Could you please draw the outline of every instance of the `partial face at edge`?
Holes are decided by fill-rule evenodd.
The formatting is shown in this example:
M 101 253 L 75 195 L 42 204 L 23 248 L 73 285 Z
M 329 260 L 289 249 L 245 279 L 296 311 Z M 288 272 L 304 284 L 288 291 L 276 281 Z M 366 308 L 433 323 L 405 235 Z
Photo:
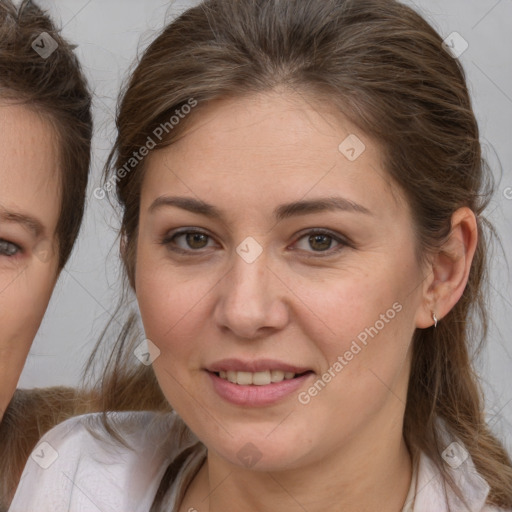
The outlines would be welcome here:
M 58 220 L 60 200 L 59 160 L 55 135 L 49 123 L 27 107 L 0 101 L 0 336 L 0 420 L 13 394 L 30 348 L 50 299 L 57 277 L 58 256 L 55 232 Z
M 180 141 L 149 156 L 142 190 L 135 279 L 136 292 L 147 337 L 161 350 L 153 365 L 166 398 L 195 433 L 210 448 L 234 464 L 241 465 L 240 448 L 251 442 L 263 454 L 259 467 L 265 471 L 291 467 L 323 459 L 366 438 L 373 441 L 394 428 L 401 428 L 410 366 L 410 345 L 422 299 L 424 271 L 416 262 L 412 218 L 398 190 L 391 191 L 378 146 L 347 121 L 290 95 L 276 93 L 220 102 L 201 112 Z M 238 363 L 226 359 L 262 364 L 253 370 L 278 370 L 286 365 L 310 371 L 279 399 L 265 393 L 236 392 L 216 374 L 223 365 L 233 370 Z M 330 198 L 338 195 L 359 207 L 316 211 L 274 217 L 274 211 L 284 204 Z M 170 196 L 204 201 L 220 212 L 220 219 L 171 204 Z M 367 148 L 353 162 L 338 149 L 349 134 L 356 134 Z M 243 381 L 248 375 L 234 375 Z

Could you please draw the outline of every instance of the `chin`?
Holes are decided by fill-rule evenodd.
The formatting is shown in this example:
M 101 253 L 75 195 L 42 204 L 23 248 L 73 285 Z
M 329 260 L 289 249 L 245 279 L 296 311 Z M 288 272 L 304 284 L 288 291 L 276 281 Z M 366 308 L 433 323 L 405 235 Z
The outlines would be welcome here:
M 216 437 L 212 438 L 211 433 L 203 442 L 208 448 L 210 453 L 214 452 L 219 457 L 240 468 L 255 471 L 279 471 L 299 467 L 307 457 L 307 453 L 302 453 L 299 449 L 309 445 L 307 437 L 301 438 L 298 434 L 294 435 L 284 430 L 278 434 L 277 432 L 269 436 L 270 429 L 266 429 L 266 433 L 242 432 L 238 429 L 232 428 L 238 434 L 232 438 L 228 433 L 220 439 Z

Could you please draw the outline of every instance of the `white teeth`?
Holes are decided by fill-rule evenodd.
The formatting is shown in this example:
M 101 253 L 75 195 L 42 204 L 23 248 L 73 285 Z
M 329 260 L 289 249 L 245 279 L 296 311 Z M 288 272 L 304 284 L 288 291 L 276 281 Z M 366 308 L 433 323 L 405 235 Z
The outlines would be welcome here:
M 291 372 L 286 372 L 279 370 L 268 370 L 266 371 L 257 372 L 233 371 L 219 371 L 219 375 L 221 378 L 240 385 L 253 385 L 260 386 L 280 382 L 284 380 L 289 380 L 295 377 L 295 373 Z
M 256 372 L 252 374 L 252 384 L 255 385 L 267 385 L 271 383 L 271 375 L 270 371 L 264 371 L 262 372 Z
M 248 385 L 252 384 L 252 374 L 249 372 L 236 372 L 236 383 L 240 385 Z
M 280 370 L 273 370 L 270 372 L 271 376 L 271 381 L 274 382 L 279 382 L 283 380 L 284 380 L 285 372 Z

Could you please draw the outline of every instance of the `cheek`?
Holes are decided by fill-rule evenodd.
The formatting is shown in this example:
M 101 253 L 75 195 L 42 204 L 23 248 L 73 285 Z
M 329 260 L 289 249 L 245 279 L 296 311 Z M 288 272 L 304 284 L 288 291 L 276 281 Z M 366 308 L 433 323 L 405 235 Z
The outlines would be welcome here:
M 161 267 L 147 266 L 143 258 L 138 258 L 136 277 L 136 294 L 146 337 L 159 348 L 159 353 L 153 362 L 153 369 L 162 390 L 169 403 L 181 414 L 188 417 L 190 395 L 195 396 L 198 392 L 195 372 L 200 365 L 201 343 L 208 341 L 199 334 L 208 330 L 202 328 L 202 323 L 208 322 L 208 312 L 201 300 L 207 291 L 201 279 L 181 280 L 178 273 L 168 269 L 163 271 Z
M 402 310 L 405 296 L 398 280 L 389 280 L 387 271 L 364 272 L 360 270 L 352 273 L 346 273 L 324 279 L 320 283 L 309 280 L 297 281 L 291 287 L 299 300 L 295 300 L 296 322 L 301 323 L 308 332 L 310 338 L 317 340 L 326 351 L 338 353 L 349 348 L 352 340 L 359 339 L 363 344 L 369 336 L 368 332 L 383 331 L 391 331 L 392 326 L 396 327 L 398 314 L 397 310 Z
M 197 343 L 192 343 L 192 338 L 197 331 L 199 322 L 207 320 L 207 314 L 204 310 L 204 305 L 201 301 L 207 294 L 211 286 L 206 279 L 197 278 L 197 271 L 193 277 L 185 276 L 182 272 L 178 272 L 169 265 L 145 257 L 143 251 L 137 259 L 137 265 L 135 277 L 136 285 L 136 295 L 145 331 L 145 336 L 158 346 L 164 357 L 168 351 L 174 355 L 183 350 L 193 350 Z
M 333 394 L 331 399 L 353 404 L 355 410 L 362 401 L 382 401 L 383 397 L 407 368 L 407 358 L 414 329 L 414 314 L 421 291 L 420 287 L 411 293 L 410 285 L 414 280 L 417 270 L 412 266 L 402 265 L 402 273 L 398 269 L 396 263 L 391 259 L 367 271 L 355 272 L 340 279 L 326 280 L 322 285 L 305 282 L 303 290 L 298 289 L 298 294 L 307 306 L 298 317 L 307 338 L 311 339 L 322 354 L 322 366 L 321 371 L 330 390 L 325 396 Z M 320 383 L 304 400 L 315 397 L 323 387 Z
M 40 325 L 49 302 L 54 285 L 53 270 L 28 268 L 11 280 L 0 296 L 0 323 L 1 327 L 0 344 L 5 350 L 14 348 L 27 353 Z M 4 274 L 2 281 L 6 278 Z
M 53 286 L 44 279 L 30 279 L 29 275 L 20 274 L 14 281 L 10 279 L 8 287 L 3 286 L 3 291 L 0 295 L 0 420 L 1 418 L 1 410 L 7 406 L 14 392 L 31 346 L 41 322 L 49 300 Z M 0 283 L 4 280 L 5 272 L 0 277 Z
M 316 300 L 316 308 L 324 312 L 323 319 L 334 333 L 327 337 L 315 336 L 312 331 L 309 336 L 322 351 L 325 365 L 316 385 L 309 388 L 299 397 L 300 403 L 312 408 L 318 415 L 329 415 L 337 418 L 349 413 L 355 422 L 362 422 L 377 411 L 390 399 L 398 404 L 406 399 L 405 395 L 411 342 L 414 331 L 414 312 L 419 297 L 418 293 L 411 294 L 405 283 L 411 276 L 404 276 L 399 279 L 389 280 L 386 272 L 374 271 L 369 275 L 357 280 L 348 280 L 337 288 L 333 287 L 324 297 Z M 332 403 L 340 404 L 341 410 L 333 410 Z M 337 420 L 332 424 L 340 425 Z M 401 274 L 389 273 L 394 276 Z

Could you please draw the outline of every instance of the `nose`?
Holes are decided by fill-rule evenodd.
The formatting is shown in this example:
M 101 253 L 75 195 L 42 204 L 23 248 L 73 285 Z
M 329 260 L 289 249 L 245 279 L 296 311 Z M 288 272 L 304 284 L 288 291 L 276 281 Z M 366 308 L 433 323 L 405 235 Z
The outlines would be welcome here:
M 233 266 L 218 286 L 218 298 L 214 314 L 215 321 L 220 329 L 224 331 L 230 331 L 232 335 L 240 339 L 256 339 L 263 336 L 267 337 L 274 332 L 284 328 L 289 320 L 289 306 L 287 298 L 290 292 L 276 272 L 269 268 L 269 263 L 264 251 L 254 262 L 248 263 L 235 252 Z

